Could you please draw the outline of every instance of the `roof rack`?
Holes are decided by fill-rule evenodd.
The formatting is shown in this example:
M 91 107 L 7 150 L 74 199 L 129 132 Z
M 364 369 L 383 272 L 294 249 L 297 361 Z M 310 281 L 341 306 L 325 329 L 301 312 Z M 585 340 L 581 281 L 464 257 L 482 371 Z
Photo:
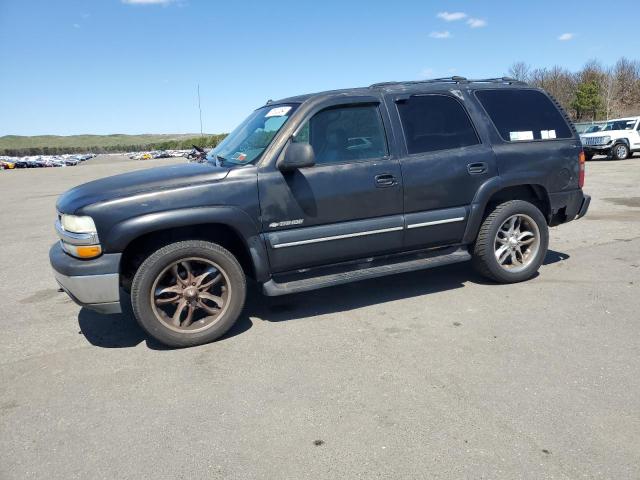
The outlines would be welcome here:
M 447 77 L 431 79 L 412 81 L 396 81 L 384 82 L 372 84 L 369 88 L 379 88 L 387 86 L 396 85 L 411 85 L 415 84 L 438 83 L 465 83 L 468 81 L 465 77 L 457 76 L 453 76 L 451 77 Z
M 411 81 L 406 81 L 400 82 L 396 81 L 384 82 L 372 84 L 369 88 L 381 88 L 394 85 L 412 85 L 419 84 L 442 83 L 496 83 L 519 84 L 525 85 L 526 83 L 510 77 L 501 77 L 481 79 L 467 79 L 466 77 L 458 76 L 453 76 L 451 77 L 447 77 L 423 80 Z

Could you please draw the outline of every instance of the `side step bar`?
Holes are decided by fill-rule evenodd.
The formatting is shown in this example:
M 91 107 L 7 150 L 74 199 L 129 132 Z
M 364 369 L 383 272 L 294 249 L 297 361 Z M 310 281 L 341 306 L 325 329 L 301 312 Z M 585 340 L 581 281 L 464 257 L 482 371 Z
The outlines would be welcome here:
M 304 273 L 316 275 L 298 279 L 294 278 L 301 275 L 290 275 L 291 280 L 286 280 L 279 284 L 276 280 L 271 279 L 263 284 L 263 293 L 268 296 L 278 296 L 328 287 L 361 280 L 431 268 L 470 260 L 471 256 L 466 247 L 454 247 L 426 252 L 422 252 L 406 255 L 387 258 L 382 262 L 378 260 L 364 261 L 357 263 L 352 262 L 341 266 L 321 267 Z M 342 267 L 342 271 L 335 271 Z

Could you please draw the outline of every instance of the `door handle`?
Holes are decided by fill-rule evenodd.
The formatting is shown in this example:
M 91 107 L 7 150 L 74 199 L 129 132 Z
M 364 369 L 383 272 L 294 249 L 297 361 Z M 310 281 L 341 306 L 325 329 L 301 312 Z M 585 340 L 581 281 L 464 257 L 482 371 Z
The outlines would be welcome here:
M 477 175 L 486 173 L 488 171 L 488 167 L 487 163 L 483 162 L 479 162 L 475 163 L 472 163 L 467 165 L 467 169 L 469 174 L 473 175 Z
M 376 175 L 375 178 L 376 187 L 380 187 L 380 188 L 393 186 L 397 184 L 397 180 L 396 179 L 393 175 L 389 174 L 379 174 L 381 175 Z

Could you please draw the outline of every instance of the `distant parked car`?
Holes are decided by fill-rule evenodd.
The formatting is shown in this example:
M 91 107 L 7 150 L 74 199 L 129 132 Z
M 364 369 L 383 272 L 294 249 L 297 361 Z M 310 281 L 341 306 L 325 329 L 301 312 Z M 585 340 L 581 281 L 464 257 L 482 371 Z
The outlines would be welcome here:
M 626 159 L 636 151 L 640 151 L 640 116 L 617 119 L 613 119 L 607 122 L 602 129 L 596 132 L 580 134 L 580 137 L 584 148 L 586 160 L 590 160 L 595 154 L 606 155 L 618 160 Z

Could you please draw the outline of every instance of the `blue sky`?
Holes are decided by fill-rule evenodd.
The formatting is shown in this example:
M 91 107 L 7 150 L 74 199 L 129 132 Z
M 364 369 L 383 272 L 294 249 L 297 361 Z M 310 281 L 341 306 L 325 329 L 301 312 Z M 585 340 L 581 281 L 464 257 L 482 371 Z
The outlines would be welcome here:
M 200 82 L 204 130 L 210 133 L 227 131 L 268 99 L 321 90 L 364 85 L 379 81 L 455 75 L 480 77 L 504 75 L 513 62 L 521 60 L 538 67 L 559 64 L 574 70 L 593 57 L 608 65 L 621 56 L 638 59 L 637 14 L 609 16 L 601 1 L 434 1 L 264 0 L 260 1 L 154 0 L 0 0 L 0 134 L 177 133 L 200 131 L 195 87 Z M 637 0 L 617 0 L 614 5 L 617 12 L 638 12 Z

